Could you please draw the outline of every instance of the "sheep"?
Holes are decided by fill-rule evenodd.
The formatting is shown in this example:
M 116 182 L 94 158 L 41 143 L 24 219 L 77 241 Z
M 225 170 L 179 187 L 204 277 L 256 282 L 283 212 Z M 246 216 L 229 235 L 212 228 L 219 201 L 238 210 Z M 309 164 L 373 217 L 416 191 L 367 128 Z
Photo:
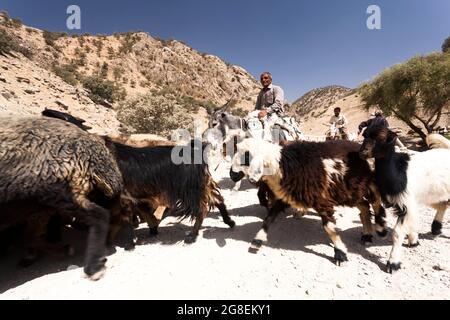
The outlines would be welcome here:
M 249 252 L 256 253 L 267 239 L 267 231 L 279 213 L 289 206 L 303 210 L 310 208 L 315 209 L 322 219 L 324 228 L 334 245 L 334 259 L 337 265 L 347 260 L 347 249 L 335 229 L 336 220 L 333 216 L 335 206 L 342 206 L 357 207 L 361 213 L 360 217 L 363 224 L 363 242 L 372 238 L 373 226 L 370 219 L 370 203 L 374 208 L 375 213 L 376 231 L 381 236 L 386 236 L 385 215 L 369 164 L 358 157 L 359 144 L 352 142 L 339 140 L 319 143 L 315 142 L 293 142 L 283 147 L 260 140 L 252 139 L 247 139 L 238 145 L 238 153 L 235 157 L 243 156 L 247 153 L 249 160 L 248 174 L 251 181 L 255 182 L 262 181 L 270 188 L 275 200 L 263 222 L 263 226 L 252 242 Z M 240 168 L 233 168 L 234 172 Z
M 365 138 L 360 150 L 361 159 L 375 158 L 375 172 L 376 182 L 381 194 L 384 204 L 388 207 L 393 207 L 398 219 L 393 231 L 393 246 L 386 267 L 387 272 L 392 273 L 401 268 L 402 242 L 407 234 L 410 247 L 419 245 L 415 225 L 417 218 L 419 205 L 429 206 L 437 210 L 432 226 L 432 232 L 435 236 L 441 233 L 442 221 L 450 199 L 450 144 L 442 137 L 430 134 L 427 138 L 427 143 L 431 146 L 445 147 L 447 149 L 435 149 L 413 155 L 395 152 L 394 146 L 398 135 L 385 127 L 375 126 L 366 131 Z
M 433 133 L 434 134 L 429 134 L 426 138 L 426 142 L 429 148 L 432 149 L 440 149 L 438 148 L 445 149 L 450 149 L 450 141 L 444 137 L 442 135 Z
M 29 117 L 18 118 L 10 117 L 1 117 L 0 125 L 0 227 L 4 228 L 26 219 L 36 213 L 60 212 L 67 215 L 79 217 L 87 222 L 89 229 L 84 272 L 91 280 L 98 280 L 104 273 L 106 259 L 103 258 L 110 214 L 109 210 L 98 204 L 117 201 L 123 186 L 121 173 L 110 151 L 106 147 L 103 140 L 82 130 L 71 124 L 56 119 Z

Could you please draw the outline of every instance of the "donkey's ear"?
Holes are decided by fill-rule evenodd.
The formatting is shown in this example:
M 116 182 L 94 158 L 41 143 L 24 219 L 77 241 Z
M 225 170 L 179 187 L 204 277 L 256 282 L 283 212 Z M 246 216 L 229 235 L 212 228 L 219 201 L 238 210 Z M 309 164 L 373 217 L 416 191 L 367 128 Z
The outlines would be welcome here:
M 386 141 L 386 143 L 390 145 L 395 143 L 397 138 L 398 138 L 397 134 L 394 132 L 389 130 L 388 133 Z
M 248 151 L 246 151 L 244 155 L 244 160 L 243 165 L 246 166 L 250 166 L 251 159 L 250 152 Z

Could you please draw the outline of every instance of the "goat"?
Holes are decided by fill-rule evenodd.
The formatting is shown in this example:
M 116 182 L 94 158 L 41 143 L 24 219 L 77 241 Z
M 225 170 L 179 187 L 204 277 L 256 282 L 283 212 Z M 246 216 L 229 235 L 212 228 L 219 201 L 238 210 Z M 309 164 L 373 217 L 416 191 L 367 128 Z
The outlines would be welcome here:
M 293 142 L 283 147 L 259 140 L 247 139 L 238 145 L 238 153 L 235 157 L 246 155 L 249 159 L 248 175 L 251 181 L 256 182 L 261 181 L 265 183 L 273 194 L 274 202 L 264 220 L 262 228 L 253 240 L 249 252 L 256 253 L 267 239 L 267 234 L 269 227 L 280 213 L 289 206 L 305 211 L 309 208 L 315 209 L 322 219 L 324 228 L 334 245 L 334 259 L 337 265 L 347 260 L 347 250 L 335 229 L 336 220 L 333 216 L 335 206 L 342 206 L 357 207 L 361 213 L 360 217 L 363 225 L 362 241 L 371 241 L 373 228 L 370 217 L 370 203 L 374 208 L 375 213 L 376 231 L 381 236 L 386 236 L 385 217 L 385 212 L 368 163 L 358 157 L 359 144 L 352 142 L 339 140 L 319 143 L 313 142 Z
M 175 164 L 172 158 L 173 146 L 161 146 L 137 148 L 112 141 L 110 138 L 104 137 L 106 144 L 113 154 L 118 164 L 124 178 L 124 191 L 122 198 L 127 199 L 129 205 L 145 202 L 152 208 L 165 207 L 170 208 L 172 214 L 184 218 L 190 217 L 195 223 L 193 229 L 185 238 L 185 243 L 191 243 L 195 241 L 204 218 L 212 205 L 217 206 L 225 223 L 232 228 L 236 224 L 229 216 L 218 186 L 211 177 L 207 164 L 203 162 L 201 164 L 187 163 Z M 155 229 L 149 231 L 154 233 Z M 151 222 L 147 221 L 150 227 Z
M 418 236 L 415 226 L 418 213 L 419 204 L 432 207 L 437 210 L 432 226 L 432 233 L 436 235 L 441 234 L 442 222 L 450 197 L 450 149 L 450 144 L 442 137 L 430 134 L 427 138 L 427 143 L 432 147 L 436 145 L 443 146 L 447 149 L 437 149 L 411 155 L 395 152 L 395 145 L 397 134 L 382 126 L 375 126 L 365 131 L 365 138 L 360 150 L 361 159 L 375 158 L 375 172 L 376 182 L 385 205 L 394 208 L 394 212 L 398 216 L 396 225 L 393 231 L 393 245 L 387 265 L 387 272 L 392 273 L 401 268 L 402 243 L 406 233 L 410 246 L 418 246 Z
M 134 216 L 138 215 L 146 220 L 151 236 L 156 235 L 159 222 L 166 207 L 171 209 L 172 214 L 190 218 L 196 220 L 193 230 L 185 239 L 185 243 L 191 243 L 195 241 L 204 218 L 209 210 L 210 206 L 218 207 L 224 222 L 232 228 L 236 224 L 229 216 L 218 186 L 212 178 L 206 163 L 198 164 L 175 164 L 172 160 L 172 153 L 175 143 L 167 140 L 157 140 L 151 135 L 121 135 L 112 137 L 102 136 L 103 140 L 114 156 L 124 178 L 124 190 L 121 195 L 120 205 L 115 205 L 111 207 L 112 212 L 111 227 L 109 238 L 110 243 L 122 227 L 126 228 L 127 240 L 126 248 L 131 250 L 134 246 L 134 235 L 132 224 Z M 57 114 L 54 116 L 64 120 L 71 119 L 69 114 Z M 156 209 L 156 213 L 149 212 Z M 203 150 L 206 145 L 202 145 Z
M 104 254 L 110 211 L 98 203 L 115 202 L 122 189 L 122 175 L 109 150 L 101 139 L 82 130 L 73 125 L 55 119 L 28 117 L 21 118 L 3 117 L 0 122 L 0 227 L 6 227 L 25 220 L 36 212 L 59 212 L 72 216 L 81 217 L 89 226 L 88 240 L 84 272 L 91 280 L 97 280 L 103 275 L 105 262 Z

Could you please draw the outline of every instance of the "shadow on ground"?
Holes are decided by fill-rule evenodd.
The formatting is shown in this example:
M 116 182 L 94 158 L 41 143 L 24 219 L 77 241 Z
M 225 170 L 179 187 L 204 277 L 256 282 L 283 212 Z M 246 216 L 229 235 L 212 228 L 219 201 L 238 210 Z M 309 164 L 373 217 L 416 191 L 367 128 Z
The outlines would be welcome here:
M 18 243 L 4 255 L 0 256 L 0 294 L 10 289 L 42 276 L 67 270 L 69 265 L 83 266 L 87 235 L 86 231 L 67 229 L 63 234 L 63 243 L 71 243 L 75 249 L 75 255 L 70 257 L 52 254 L 47 254 L 43 256 L 31 266 L 26 268 L 18 267 L 17 263 L 25 252 L 23 243 Z M 312 213 L 300 219 L 292 218 L 293 209 L 279 216 L 271 228 L 268 235 L 268 241 L 264 246 L 276 249 L 299 251 L 319 256 L 332 263 L 334 257 L 325 255 L 314 250 L 315 245 L 329 244 L 330 242 L 322 226 L 321 219 Z M 262 221 L 267 213 L 266 209 L 258 205 L 251 205 L 246 207 L 230 210 L 230 216 L 235 217 L 255 217 L 259 220 L 237 225 L 231 230 L 226 224 L 217 227 L 203 226 L 202 232 L 197 241 L 214 240 L 219 247 L 225 247 L 229 240 L 242 241 L 247 248 L 250 243 L 262 226 Z M 156 243 L 166 245 L 174 245 L 183 241 L 186 235 L 193 227 L 175 221 L 160 227 L 158 237 L 148 238 L 148 228 L 143 224 L 135 231 L 138 239 L 138 246 Z M 354 222 L 358 222 L 358 226 L 343 230 L 339 232 L 343 241 L 347 246 L 350 253 L 357 254 L 377 265 L 380 269 L 384 270 L 386 257 L 380 257 L 369 252 L 366 247 L 360 243 L 362 228 L 356 215 Z M 382 239 L 374 235 L 373 246 L 391 246 L 391 232 L 389 232 L 388 239 Z M 123 247 L 124 243 L 123 235 L 119 235 L 115 246 Z M 432 236 L 427 233 L 419 235 L 421 239 L 433 240 Z M 207 218 L 222 219 L 217 212 L 212 212 Z M 113 255 L 116 251 L 114 247 L 108 247 L 107 256 Z

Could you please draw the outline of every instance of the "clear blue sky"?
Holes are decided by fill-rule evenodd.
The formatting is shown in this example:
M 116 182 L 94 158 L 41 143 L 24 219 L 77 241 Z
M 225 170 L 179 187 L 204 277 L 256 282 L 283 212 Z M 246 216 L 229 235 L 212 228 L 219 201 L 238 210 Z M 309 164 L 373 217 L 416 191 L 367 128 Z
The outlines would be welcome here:
M 371 78 L 388 66 L 404 61 L 412 56 L 439 50 L 444 39 L 450 35 L 450 0 L 317 0 L 313 1 L 287 0 L 172 0 L 158 1 L 130 0 L 124 1 L 88 0 L 0 0 L 0 8 L 9 12 L 11 16 L 20 18 L 28 25 L 53 31 L 66 31 L 66 7 L 71 4 L 80 5 L 82 13 L 82 32 L 111 34 L 118 31 L 142 30 L 159 37 L 181 40 L 197 50 L 214 54 L 231 63 L 242 66 L 256 77 L 264 70 L 272 71 L 274 82 L 285 89 L 287 100 L 292 101 L 311 89 L 332 84 L 337 84 L 353 87 Z M 380 5 L 382 12 L 382 30 L 368 30 L 366 26 L 367 15 L 366 10 L 370 4 Z

